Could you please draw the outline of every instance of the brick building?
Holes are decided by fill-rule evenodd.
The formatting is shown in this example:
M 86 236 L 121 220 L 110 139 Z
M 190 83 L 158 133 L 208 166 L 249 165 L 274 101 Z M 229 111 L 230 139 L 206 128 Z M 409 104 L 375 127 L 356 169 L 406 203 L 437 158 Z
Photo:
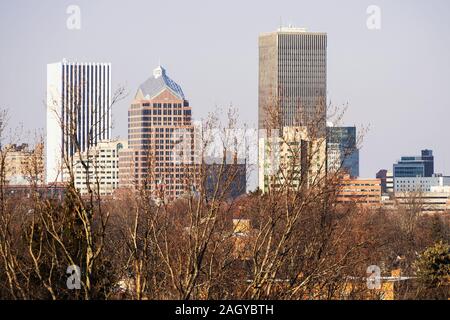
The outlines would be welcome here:
M 351 178 L 348 174 L 343 176 L 340 180 L 338 184 L 337 201 L 341 203 L 353 203 L 373 205 L 377 205 L 381 203 L 381 179 L 357 179 Z
M 140 86 L 129 109 L 128 116 L 128 148 L 121 151 L 119 155 L 119 177 L 121 186 L 126 187 L 144 188 L 153 192 L 156 198 L 174 199 L 191 189 L 191 174 L 193 170 L 193 128 L 191 116 L 191 108 L 180 86 L 167 76 L 165 69 L 160 66 L 153 71 L 153 75 Z

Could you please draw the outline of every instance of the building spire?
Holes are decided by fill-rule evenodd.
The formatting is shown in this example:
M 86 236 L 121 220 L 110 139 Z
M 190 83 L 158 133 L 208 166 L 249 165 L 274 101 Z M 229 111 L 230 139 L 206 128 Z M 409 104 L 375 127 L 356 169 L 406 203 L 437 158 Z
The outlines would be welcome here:
M 165 75 L 165 69 L 160 65 L 158 65 L 158 67 L 154 69 L 153 74 L 155 78 L 156 79 L 164 75 Z

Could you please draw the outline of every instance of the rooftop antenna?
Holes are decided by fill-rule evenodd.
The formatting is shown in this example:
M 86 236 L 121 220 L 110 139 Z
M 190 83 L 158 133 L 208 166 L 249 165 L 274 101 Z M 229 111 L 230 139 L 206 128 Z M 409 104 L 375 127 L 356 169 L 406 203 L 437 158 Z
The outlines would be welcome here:
M 282 26 L 283 28 L 282 21 L 282 16 L 280 16 L 280 20 L 279 23 L 280 21 L 279 29 L 281 32 Z

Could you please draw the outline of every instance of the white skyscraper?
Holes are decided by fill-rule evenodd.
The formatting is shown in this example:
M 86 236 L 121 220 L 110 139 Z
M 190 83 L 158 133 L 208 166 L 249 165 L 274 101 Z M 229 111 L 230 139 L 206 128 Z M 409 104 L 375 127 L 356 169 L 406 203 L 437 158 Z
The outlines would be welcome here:
M 107 63 L 87 63 L 69 62 L 64 61 L 47 65 L 47 121 L 46 144 L 46 182 L 49 183 L 65 181 L 63 170 L 64 166 L 64 159 L 72 156 L 79 151 L 84 152 L 101 141 L 109 140 L 111 136 L 111 64 Z

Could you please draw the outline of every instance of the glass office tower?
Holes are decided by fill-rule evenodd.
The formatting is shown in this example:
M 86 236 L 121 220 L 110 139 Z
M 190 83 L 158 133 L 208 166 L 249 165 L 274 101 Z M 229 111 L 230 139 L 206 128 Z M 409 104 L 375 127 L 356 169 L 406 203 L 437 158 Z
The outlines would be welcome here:
M 356 127 L 327 127 L 327 171 L 332 173 L 342 170 L 354 177 L 359 177 L 359 151 L 357 147 L 356 131 Z
M 434 158 L 432 150 L 422 150 L 421 156 L 406 156 L 402 157 L 397 163 L 393 165 L 393 169 L 394 177 L 432 177 L 434 173 Z

